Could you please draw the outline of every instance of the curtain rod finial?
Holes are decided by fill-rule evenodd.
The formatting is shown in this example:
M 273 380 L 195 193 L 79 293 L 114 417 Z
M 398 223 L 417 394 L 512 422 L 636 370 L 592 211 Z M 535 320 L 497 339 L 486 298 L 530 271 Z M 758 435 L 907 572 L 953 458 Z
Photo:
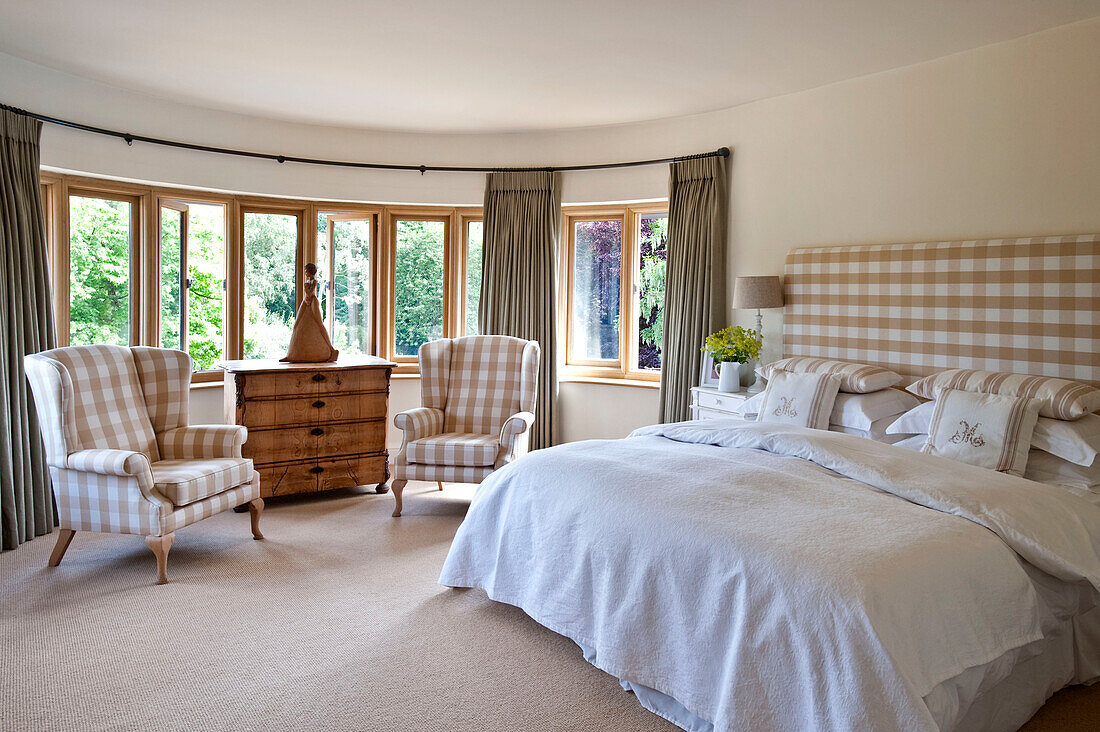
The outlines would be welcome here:
M 716 151 L 718 155 L 724 158 L 730 157 L 731 151 L 729 147 L 723 146 Z

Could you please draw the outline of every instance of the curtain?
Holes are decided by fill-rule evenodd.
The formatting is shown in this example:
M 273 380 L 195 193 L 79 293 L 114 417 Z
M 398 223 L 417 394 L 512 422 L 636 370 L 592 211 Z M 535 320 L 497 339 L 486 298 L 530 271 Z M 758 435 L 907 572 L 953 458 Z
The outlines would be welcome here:
M 54 527 L 53 500 L 37 418 L 24 371 L 23 356 L 56 346 L 47 265 L 46 241 L 39 174 L 39 154 L 40 122 L 6 110 L 0 110 L 0 533 L 3 549 L 12 549 L 31 538 L 51 532 Z
M 669 213 L 661 379 L 661 401 L 659 417 L 662 423 L 689 419 L 690 388 L 698 384 L 702 358 L 701 348 L 705 337 L 724 324 L 725 258 L 727 226 L 727 158 L 715 156 L 678 161 L 670 164 Z
M 491 173 L 487 175 L 484 205 L 482 282 L 478 320 L 480 333 L 506 335 L 537 341 L 541 348 L 535 423 L 532 428 L 531 449 L 547 447 L 555 443 L 555 415 L 557 403 L 556 263 L 561 215 L 561 175 L 547 171 Z

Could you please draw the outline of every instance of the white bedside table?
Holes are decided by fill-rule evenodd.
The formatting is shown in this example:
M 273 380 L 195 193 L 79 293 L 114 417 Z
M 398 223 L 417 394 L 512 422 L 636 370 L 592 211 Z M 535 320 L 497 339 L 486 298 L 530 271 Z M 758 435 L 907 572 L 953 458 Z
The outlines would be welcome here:
M 721 392 L 712 387 L 692 387 L 691 415 L 693 419 L 736 418 L 743 419 L 741 415 L 734 412 L 741 404 L 751 396 L 744 390 L 733 393 Z

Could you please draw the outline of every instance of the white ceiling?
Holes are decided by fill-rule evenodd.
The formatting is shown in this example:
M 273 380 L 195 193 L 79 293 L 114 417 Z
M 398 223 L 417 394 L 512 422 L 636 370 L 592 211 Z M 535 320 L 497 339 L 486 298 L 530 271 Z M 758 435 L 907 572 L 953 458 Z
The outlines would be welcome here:
M 605 125 L 686 115 L 726 107 L 916 63 L 1100 15 L 1100 0 L 540 0 L 297 0 L 5 0 L 0 5 L 0 51 L 96 81 L 200 106 L 294 121 L 354 127 L 419 131 L 515 131 Z

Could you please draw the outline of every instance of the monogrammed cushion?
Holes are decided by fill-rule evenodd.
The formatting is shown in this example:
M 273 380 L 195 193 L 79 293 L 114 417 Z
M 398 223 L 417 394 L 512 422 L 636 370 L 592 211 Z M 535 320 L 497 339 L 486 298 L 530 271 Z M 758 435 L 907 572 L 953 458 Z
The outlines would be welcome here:
M 890 387 L 899 382 L 902 377 L 894 372 L 882 367 L 852 362 L 806 357 L 790 357 L 765 365 L 758 370 L 760 375 L 769 381 L 775 371 L 780 370 L 796 373 L 827 373 L 838 377 L 840 385 L 839 391 L 850 393 L 869 393 Z
M 792 424 L 819 429 L 828 429 L 830 416 L 839 388 L 840 378 L 828 373 L 794 373 L 780 370 L 773 371 L 764 394 L 763 404 L 756 421 Z
M 1027 463 L 1032 434 L 1039 415 L 1040 400 L 1036 399 L 945 389 L 939 392 L 923 452 L 1022 477 Z
M 921 398 L 936 399 L 940 389 L 952 389 L 1037 399 L 1041 400 L 1040 414 L 1044 417 L 1067 420 L 1073 420 L 1100 409 L 1100 390 L 1084 383 L 1059 378 L 967 369 L 952 369 L 928 376 L 908 386 L 907 390 Z

